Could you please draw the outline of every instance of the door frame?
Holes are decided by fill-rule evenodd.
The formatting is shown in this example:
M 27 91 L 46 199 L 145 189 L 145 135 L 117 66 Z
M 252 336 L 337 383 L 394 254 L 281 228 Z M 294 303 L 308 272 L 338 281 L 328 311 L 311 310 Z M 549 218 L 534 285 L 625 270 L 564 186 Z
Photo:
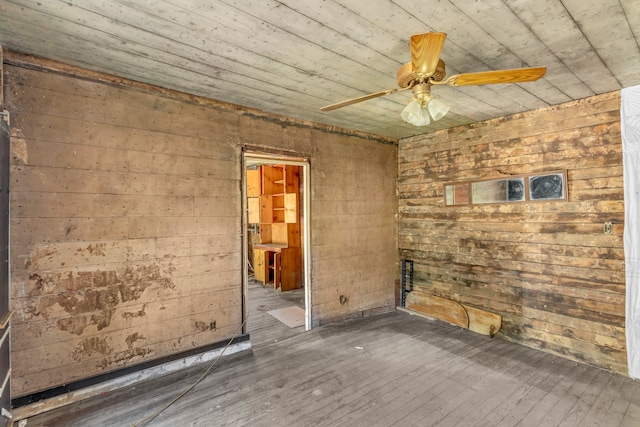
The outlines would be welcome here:
M 308 158 L 255 151 L 243 151 L 242 155 L 241 192 L 242 224 L 242 321 L 246 321 L 248 314 L 248 306 L 247 302 L 248 294 L 248 219 L 246 170 L 248 166 L 264 164 L 268 165 L 277 164 L 300 166 L 303 172 L 302 186 L 303 190 L 303 195 L 300 205 L 302 210 L 303 226 L 303 239 L 302 252 L 304 271 L 303 277 L 304 285 L 305 315 L 305 331 L 312 330 L 313 320 L 311 289 L 311 247 L 310 176 L 310 163 Z M 243 333 L 246 333 L 246 323 L 243 328 Z
M 11 275 L 10 258 L 10 199 L 9 195 L 10 177 L 10 129 L 7 112 L 0 107 L 0 145 L 0 161 L 2 177 L 0 179 L 0 190 L 2 202 L 0 206 L 2 210 L 0 225 L 2 229 L 2 252 L 0 273 L 2 276 L 0 280 L 2 302 L 0 308 L 0 426 L 12 425 L 11 406 L 11 376 L 12 372 L 11 361 L 11 304 L 10 279 Z M 2 53 L 0 48 L 0 73 L 2 73 Z M 2 95 L 0 92 L 0 102 Z

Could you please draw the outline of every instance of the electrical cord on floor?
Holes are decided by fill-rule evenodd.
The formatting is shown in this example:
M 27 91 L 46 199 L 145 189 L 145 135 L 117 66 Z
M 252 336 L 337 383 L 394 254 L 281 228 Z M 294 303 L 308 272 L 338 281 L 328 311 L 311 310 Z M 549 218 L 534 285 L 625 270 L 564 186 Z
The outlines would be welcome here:
M 159 415 L 175 403 L 194 388 L 207 376 L 227 350 L 231 344 L 239 335 L 247 321 L 249 316 L 247 315 L 244 320 L 228 342 L 221 352 L 207 369 L 195 382 L 176 397 L 157 411 L 132 425 L 132 427 L 138 427 L 147 423 Z

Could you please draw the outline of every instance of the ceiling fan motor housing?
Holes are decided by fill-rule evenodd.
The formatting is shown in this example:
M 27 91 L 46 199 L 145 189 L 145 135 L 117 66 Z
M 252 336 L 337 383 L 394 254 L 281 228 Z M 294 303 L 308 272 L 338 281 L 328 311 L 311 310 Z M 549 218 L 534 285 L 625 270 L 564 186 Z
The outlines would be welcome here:
M 419 74 L 412 72 L 412 63 L 408 62 L 400 67 L 397 72 L 397 83 L 402 88 L 412 87 L 416 84 L 421 83 L 421 77 Z M 445 70 L 445 65 L 444 61 L 440 59 L 433 75 L 423 80 L 442 81 L 446 73 Z

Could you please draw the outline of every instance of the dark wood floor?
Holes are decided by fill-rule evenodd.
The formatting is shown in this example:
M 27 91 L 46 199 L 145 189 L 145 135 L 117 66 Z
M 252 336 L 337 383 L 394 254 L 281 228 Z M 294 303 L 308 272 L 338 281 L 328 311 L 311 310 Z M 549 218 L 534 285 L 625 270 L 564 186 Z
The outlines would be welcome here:
M 281 295 L 255 286 L 250 291 L 255 305 L 249 325 L 253 351 L 225 358 L 194 390 L 146 425 L 157 426 L 517 426 L 640 426 L 640 382 L 497 339 L 493 339 L 437 321 L 430 321 L 398 311 L 392 313 L 336 323 L 305 332 L 303 327 L 291 329 L 266 314 L 270 304 L 284 306 L 301 303 L 302 292 Z M 28 426 L 130 426 L 151 414 L 191 384 L 208 366 L 199 366 L 155 380 L 133 386 L 29 419 Z

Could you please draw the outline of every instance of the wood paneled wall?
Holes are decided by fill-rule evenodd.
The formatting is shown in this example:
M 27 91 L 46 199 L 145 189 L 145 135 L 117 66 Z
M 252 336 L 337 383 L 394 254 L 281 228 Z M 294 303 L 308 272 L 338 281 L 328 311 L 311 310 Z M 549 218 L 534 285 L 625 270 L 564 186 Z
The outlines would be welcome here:
M 360 315 L 370 309 L 393 308 L 397 261 L 395 222 L 396 146 L 365 138 L 328 132 L 318 126 L 296 125 L 292 121 L 264 120 L 238 108 L 234 109 L 183 96 L 166 96 L 167 91 L 139 90 L 126 85 L 105 83 L 18 64 L 5 65 L 6 105 L 11 113 L 11 247 L 13 327 L 12 342 L 13 381 L 12 394 L 17 397 L 134 364 L 228 339 L 241 324 L 241 152 L 244 145 L 273 148 L 308 156 L 311 164 L 312 274 L 312 311 L 315 324 L 334 318 Z M 348 298 L 340 304 L 340 294 Z
M 415 285 L 421 290 L 504 315 L 501 337 L 625 374 L 626 364 L 624 318 L 625 282 L 623 243 L 623 181 L 618 92 L 557 106 L 402 140 L 399 146 L 399 245 L 401 258 L 415 260 Z M 568 201 L 512 203 L 444 207 L 444 183 L 549 171 L 566 169 L 568 177 Z M 613 235 L 604 234 L 604 222 L 613 222 Z

